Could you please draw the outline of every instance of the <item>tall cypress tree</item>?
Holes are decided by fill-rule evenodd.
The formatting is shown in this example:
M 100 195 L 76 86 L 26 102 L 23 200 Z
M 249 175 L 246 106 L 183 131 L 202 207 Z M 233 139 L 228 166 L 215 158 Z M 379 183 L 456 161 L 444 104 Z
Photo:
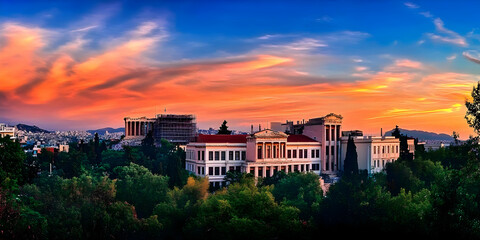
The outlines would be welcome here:
M 225 119 L 223 123 L 220 127 L 217 133 L 218 134 L 223 134 L 230 135 L 232 131 L 228 130 L 227 122 Z
M 344 176 L 348 177 L 359 174 L 358 173 L 358 157 L 356 149 L 356 146 L 352 137 L 350 136 L 347 143 L 346 157 L 344 163 Z

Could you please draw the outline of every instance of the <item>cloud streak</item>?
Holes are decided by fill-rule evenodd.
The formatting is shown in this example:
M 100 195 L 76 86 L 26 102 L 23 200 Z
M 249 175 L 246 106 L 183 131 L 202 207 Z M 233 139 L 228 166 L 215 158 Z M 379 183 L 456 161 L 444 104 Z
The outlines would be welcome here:
M 317 53 L 336 43 L 334 39 L 344 37 L 358 40 L 371 36 L 362 32 L 345 31 L 319 37 L 298 37 L 282 43 L 268 43 L 278 37 L 267 37 L 254 50 L 225 57 L 197 59 L 182 59 L 165 62 L 148 57 L 154 51 L 161 55 L 169 42 L 174 36 L 162 21 L 144 21 L 108 39 L 88 39 L 86 35 L 77 36 L 94 28 L 84 29 L 67 36 L 66 40 L 56 45 L 56 37 L 69 30 L 55 30 L 9 22 L 0 25 L 0 41 L 5 43 L 0 49 L 0 108 L 5 119 L 33 119 L 32 123 L 50 128 L 79 129 L 122 125 L 123 116 L 153 116 L 156 107 L 166 108 L 173 113 L 196 113 L 200 127 L 216 126 L 220 120 L 227 119 L 234 127 L 248 129 L 250 124 L 318 117 L 330 112 L 337 112 L 345 116 L 345 128 L 357 128 L 372 131 L 379 126 L 391 127 L 396 124 L 405 127 L 421 124 L 428 126 L 432 116 L 448 117 L 461 115 L 460 106 L 477 77 L 473 75 L 450 72 L 437 74 L 430 72 L 424 63 L 414 59 L 393 58 L 382 68 L 370 68 L 370 62 L 356 56 L 345 56 L 352 72 L 346 72 L 342 75 L 322 75 L 303 66 L 310 64 L 316 69 L 335 65 L 339 56 Z M 93 50 L 88 47 L 90 42 L 96 43 L 97 49 Z M 474 56 L 470 51 L 466 58 Z M 462 123 L 451 123 L 458 127 Z M 415 121 L 409 121 L 415 115 Z

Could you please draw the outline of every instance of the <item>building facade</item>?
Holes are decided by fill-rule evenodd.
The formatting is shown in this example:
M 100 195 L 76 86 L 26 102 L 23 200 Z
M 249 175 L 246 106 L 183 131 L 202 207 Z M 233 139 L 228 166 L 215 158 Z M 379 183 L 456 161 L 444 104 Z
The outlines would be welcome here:
M 301 172 L 305 172 L 312 171 L 320 174 L 320 152 L 321 150 L 320 143 L 304 135 L 288 135 L 282 132 L 267 129 L 248 135 L 199 135 L 195 141 L 188 144 L 186 148 L 186 169 L 195 174 L 203 177 L 208 176 L 212 186 L 219 187 L 225 184 L 224 179 L 227 172 L 231 171 L 246 172 L 251 173 L 256 177 L 266 177 L 271 176 L 279 171 L 290 172 L 296 171 Z
M 156 143 L 156 144 L 160 144 L 161 139 L 165 139 L 172 143 L 180 145 L 185 145 L 195 138 L 197 128 L 196 125 L 196 119 L 194 115 L 158 114 L 155 118 L 139 117 L 140 118 L 126 117 L 124 118 L 125 126 L 125 139 L 128 140 L 143 139 L 151 130 Z
M 350 136 L 353 138 L 356 148 L 357 153 L 359 170 L 366 170 L 370 174 L 383 171 L 387 163 L 395 161 L 400 157 L 400 140 L 392 136 L 379 137 L 371 136 Z M 341 136 L 340 156 L 341 162 L 340 168 L 343 169 L 347 148 L 347 144 L 349 136 Z
M 16 137 L 16 127 L 11 127 L 5 124 L 1 123 L 0 124 L 0 137 L 4 138 L 2 137 L 10 136 L 11 139 L 15 139 Z
M 172 143 L 179 145 L 185 145 L 194 140 L 196 135 L 197 128 L 196 123 L 196 119 L 195 115 L 187 114 L 182 115 L 166 114 L 157 115 L 153 128 L 154 132 L 154 137 L 157 144 L 159 144 L 161 139 L 165 139 Z
M 138 118 L 126 117 L 124 118 L 125 124 L 125 138 L 127 139 L 140 138 L 144 138 L 150 130 L 153 130 L 153 125 L 155 122 L 155 118 L 140 117 Z

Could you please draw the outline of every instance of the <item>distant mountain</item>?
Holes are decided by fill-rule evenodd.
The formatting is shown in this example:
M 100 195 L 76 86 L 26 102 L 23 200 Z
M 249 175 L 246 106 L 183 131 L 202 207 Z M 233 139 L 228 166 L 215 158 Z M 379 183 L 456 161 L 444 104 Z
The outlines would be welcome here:
M 106 132 L 107 130 L 109 133 L 124 132 L 125 132 L 125 128 L 116 128 L 106 127 L 108 128 L 103 128 L 95 130 L 88 130 L 86 131 L 92 134 L 98 133 L 100 135 L 104 135 Z
M 440 133 L 440 134 L 432 132 L 428 132 L 419 130 L 413 130 L 401 129 L 400 127 L 400 133 L 407 136 L 417 138 L 421 141 L 431 140 L 438 141 L 454 141 L 453 137 L 447 134 Z M 391 136 L 391 135 L 394 130 L 395 129 L 392 129 L 384 134 L 384 136 Z
M 50 131 L 45 130 L 38 127 L 34 125 L 35 126 L 32 126 L 24 124 L 17 124 L 16 127 L 18 130 L 29 131 L 33 133 L 50 133 Z

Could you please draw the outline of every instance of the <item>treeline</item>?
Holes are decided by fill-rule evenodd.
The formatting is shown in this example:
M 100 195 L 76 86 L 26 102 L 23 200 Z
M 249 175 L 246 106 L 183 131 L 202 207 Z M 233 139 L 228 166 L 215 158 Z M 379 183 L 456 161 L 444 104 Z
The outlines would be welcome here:
M 214 192 L 210 191 L 207 179 L 189 176 L 183 168 L 184 152 L 165 141 L 159 149 L 147 137 L 140 147 L 127 147 L 122 151 L 112 151 L 102 148 L 102 143 L 93 142 L 72 144 L 70 153 L 49 153 L 45 151 L 34 161 L 25 155 L 19 144 L 7 138 L 0 138 L 0 239 L 246 239 L 310 239 L 326 236 L 342 237 L 354 234 L 371 238 L 408 236 L 419 237 L 443 237 L 454 234 L 458 238 L 480 238 L 480 152 L 478 138 L 473 138 L 464 143 L 430 152 L 418 150 L 414 159 L 402 158 L 386 165 L 385 172 L 369 176 L 363 172 L 352 173 L 331 186 L 326 195 L 322 191 L 318 175 L 311 173 L 289 173 L 279 172 L 272 177 L 256 181 L 251 175 L 229 172 L 226 178 L 230 185 Z M 49 166 L 51 162 L 54 166 L 51 175 Z

